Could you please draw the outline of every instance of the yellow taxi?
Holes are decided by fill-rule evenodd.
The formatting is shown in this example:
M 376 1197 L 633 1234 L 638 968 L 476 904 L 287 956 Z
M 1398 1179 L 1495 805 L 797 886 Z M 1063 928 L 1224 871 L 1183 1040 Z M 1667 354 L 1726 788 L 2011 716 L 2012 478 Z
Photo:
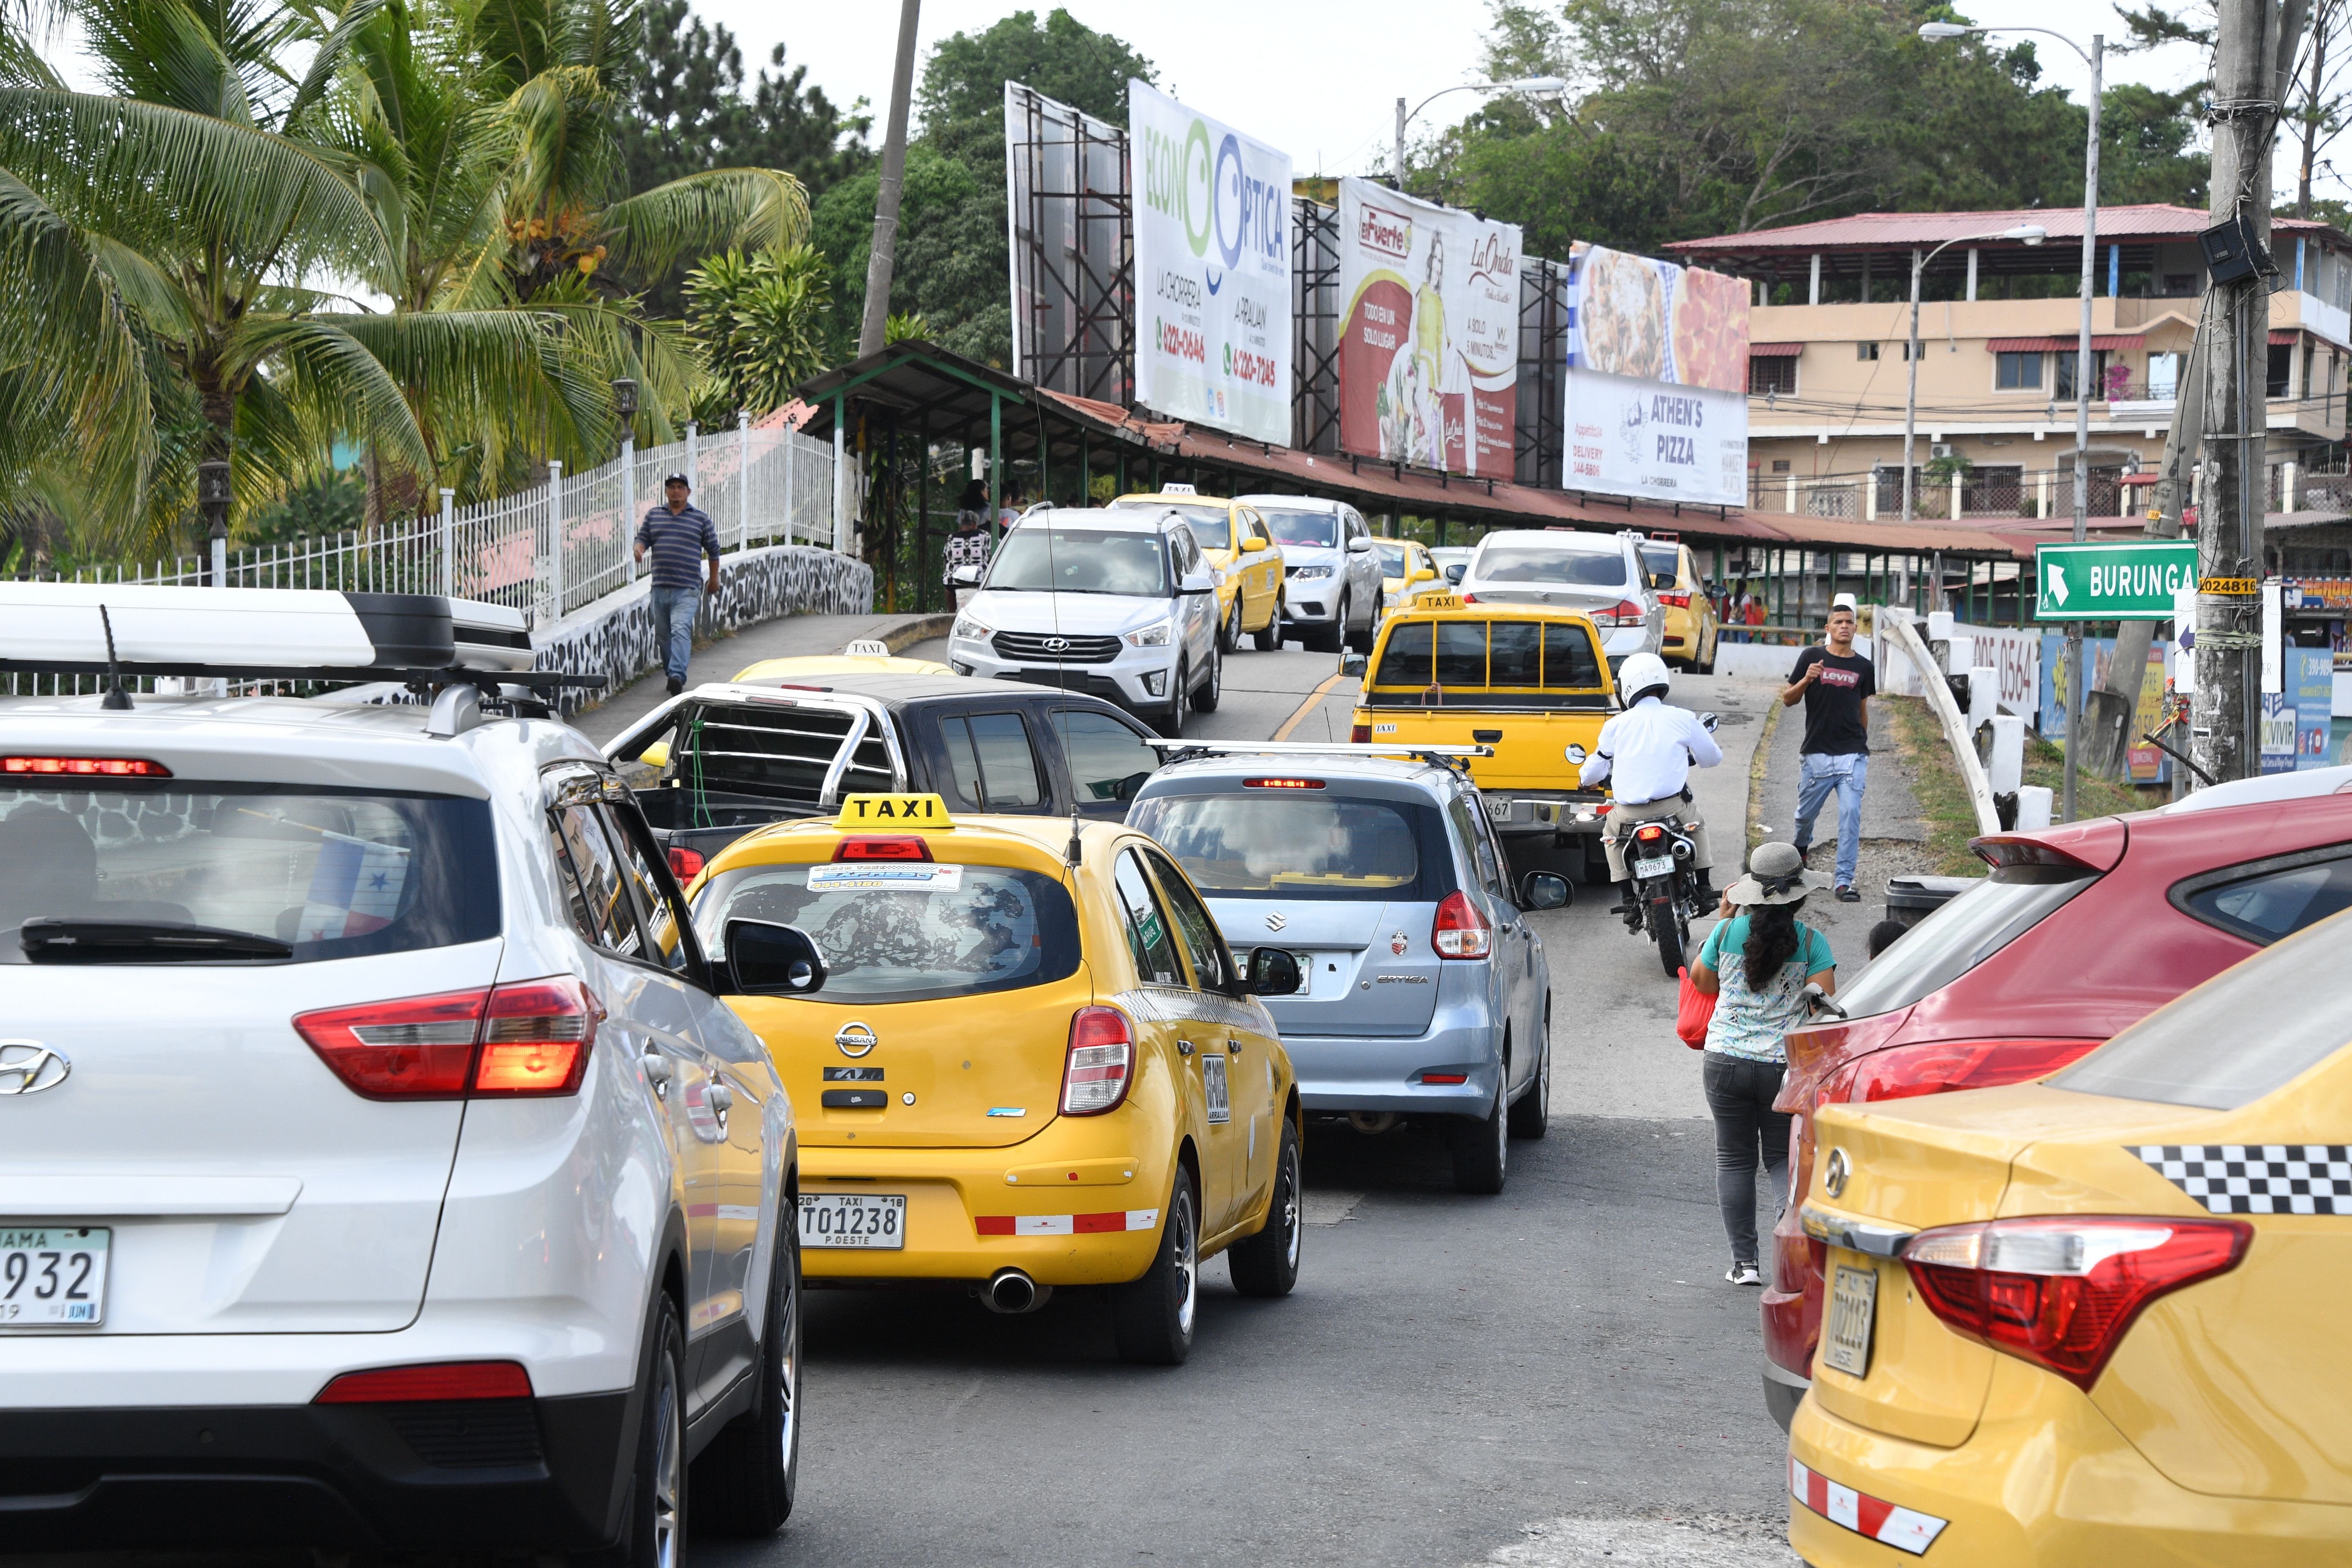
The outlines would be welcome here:
M 1712 672 L 1720 630 L 1720 621 L 1691 549 L 1671 532 L 1650 532 L 1639 547 L 1653 588 L 1664 609 L 1661 657 L 1700 673 Z
M 1821 1110 L 1803 1227 L 1824 1254 L 1831 1297 L 1812 1384 L 1790 1431 L 1790 1543 L 1815 1568 L 1932 1559 L 1964 1564 L 2263 1568 L 2352 1562 L 2352 993 L 2341 976 L 2352 915 L 2312 925 L 2185 994 L 2051 1079 L 2033 1084 Z
M 1280 606 L 1285 571 L 1282 550 L 1256 509 L 1238 501 L 1202 496 L 1190 488 L 1121 496 L 1109 504 L 1118 509 L 1149 508 L 1173 510 L 1184 520 L 1217 577 L 1219 644 L 1223 652 L 1235 651 L 1245 635 L 1253 637 L 1257 649 L 1271 651 L 1281 645 Z
M 798 656 L 761 660 L 746 667 L 730 679 L 735 682 L 861 674 L 889 673 L 918 675 L 954 676 L 955 670 L 946 663 L 889 655 L 886 645 L 877 642 L 872 645 L 878 652 L 852 651 L 835 655 Z
M 689 893 L 693 919 L 709 951 L 728 954 L 729 1004 L 763 1040 L 793 1099 L 800 1142 L 799 1233 L 809 1279 L 841 1282 L 967 1283 L 996 1311 L 1032 1310 L 1058 1286 L 1109 1286 L 1118 1352 L 1136 1363 L 1181 1363 L 1192 1346 L 1199 1262 L 1225 1250 L 1236 1289 L 1265 1298 L 1287 1294 L 1299 1268 L 1302 1114 L 1293 1068 L 1260 996 L 1295 993 L 1301 976 L 1288 951 L 1261 947 L 1237 964 L 1195 887 L 1155 842 L 1119 825 L 1002 816 L 951 817 L 938 795 L 850 795 L 836 819 L 783 823 L 737 840 L 713 860 Z
M 1381 559 L 1383 574 L 1382 599 L 1384 611 L 1391 614 L 1406 607 L 1417 595 L 1426 590 L 1426 585 L 1437 584 L 1439 574 L 1427 547 L 1416 542 L 1375 536 L 1371 542 Z

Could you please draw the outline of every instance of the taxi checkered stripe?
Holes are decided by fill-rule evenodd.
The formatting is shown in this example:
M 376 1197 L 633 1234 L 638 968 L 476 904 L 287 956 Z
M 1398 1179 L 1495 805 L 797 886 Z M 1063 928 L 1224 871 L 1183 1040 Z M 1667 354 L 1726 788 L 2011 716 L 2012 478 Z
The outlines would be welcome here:
M 1840 1526 L 1912 1555 L 1924 1554 L 1948 1521 L 1874 1498 L 1828 1479 L 1791 1457 L 1789 1461 L 1789 1486 L 1791 1498 L 1801 1506 Z
M 2273 1214 L 2352 1215 L 2352 1145 L 2133 1145 L 2130 1152 L 2212 1214 Z

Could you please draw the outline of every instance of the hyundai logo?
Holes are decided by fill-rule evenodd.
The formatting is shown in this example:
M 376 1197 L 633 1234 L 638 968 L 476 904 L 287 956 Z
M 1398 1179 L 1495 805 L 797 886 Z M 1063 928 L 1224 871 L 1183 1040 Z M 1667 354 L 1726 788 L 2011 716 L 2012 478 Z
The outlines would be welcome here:
M 30 1094 L 52 1088 L 68 1078 L 72 1068 L 68 1058 L 37 1040 L 19 1039 L 0 1041 L 0 1097 Z
M 1070 647 L 1067 637 L 1056 636 L 1045 638 L 1042 646 L 1046 651 L 1057 653 L 1065 651 Z
M 1823 1173 L 1823 1186 L 1829 1196 L 1834 1199 L 1841 1196 L 1851 1177 L 1851 1162 L 1843 1148 L 1833 1148 L 1829 1154 Z
M 1265 914 L 1265 922 L 1269 931 L 1279 931 L 1285 929 L 1287 923 L 1286 916 L 1278 910 Z
M 877 1037 L 873 1030 L 864 1023 L 853 1021 L 844 1026 L 835 1036 L 835 1042 L 844 1054 L 854 1058 L 865 1057 L 877 1045 Z

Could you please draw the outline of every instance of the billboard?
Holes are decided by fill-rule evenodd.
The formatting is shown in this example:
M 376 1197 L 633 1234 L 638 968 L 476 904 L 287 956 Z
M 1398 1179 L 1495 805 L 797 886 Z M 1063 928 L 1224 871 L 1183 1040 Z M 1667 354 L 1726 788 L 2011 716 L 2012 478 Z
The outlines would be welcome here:
M 1128 132 L 1013 81 L 1006 81 L 1005 110 L 1013 374 L 1055 390 L 1124 405 L 1132 393 L 1132 309 L 1127 192 Z
M 1344 179 L 1339 187 L 1340 296 L 1346 302 L 1339 344 L 1340 449 L 1429 468 L 1507 479 L 1515 474 L 1521 233 L 1518 227 L 1412 198 L 1363 180 Z
M 1292 432 L 1291 162 L 1288 156 L 1130 79 L 1129 127 L 1135 278 L 1135 401 L 1168 415 L 1276 444 L 1288 444 Z
M 1747 501 L 1747 374 L 1749 293 L 1741 279 L 1588 245 L 1573 261 L 1565 401 L 1567 426 L 1566 487 L 1677 501 L 1738 506 Z

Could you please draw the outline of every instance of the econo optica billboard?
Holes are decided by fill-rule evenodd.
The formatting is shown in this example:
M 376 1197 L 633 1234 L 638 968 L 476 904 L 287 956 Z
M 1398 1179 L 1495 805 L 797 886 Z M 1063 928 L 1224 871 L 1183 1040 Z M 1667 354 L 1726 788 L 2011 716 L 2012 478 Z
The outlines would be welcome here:
M 1136 400 L 1162 413 L 1269 442 L 1287 444 L 1291 431 L 1291 160 L 1280 153 L 1130 78 L 1129 124 L 1136 282 Z

